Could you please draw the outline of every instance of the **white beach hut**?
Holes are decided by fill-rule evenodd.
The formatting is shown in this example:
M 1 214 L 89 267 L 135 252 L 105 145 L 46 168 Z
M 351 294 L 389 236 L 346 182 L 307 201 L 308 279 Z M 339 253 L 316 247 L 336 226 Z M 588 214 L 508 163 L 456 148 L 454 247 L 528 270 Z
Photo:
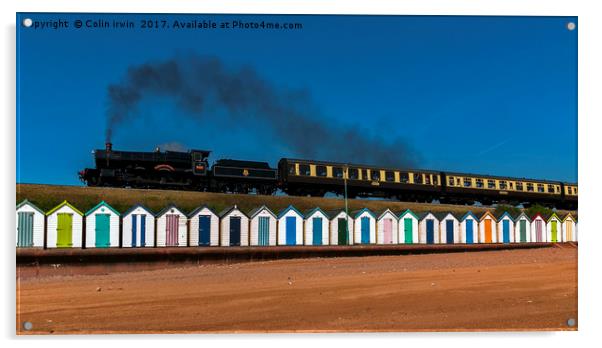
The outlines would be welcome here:
M 157 247 L 184 247 L 188 246 L 188 235 L 187 216 L 178 208 L 172 204 L 165 208 L 157 214 L 156 237 L 156 243 Z
M 83 230 L 83 213 L 66 201 L 64 201 L 56 207 L 46 213 L 47 238 L 46 245 L 47 248 L 82 248 Z
M 346 214 L 344 210 L 336 210 L 338 211 L 327 212 L 331 219 L 330 222 L 330 245 L 349 245 L 353 244 L 353 228 L 354 222 L 352 217 Z
M 113 208 L 106 202 L 104 200 L 84 214 L 86 221 L 85 228 L 86 233 L 85 244 L 85 248 L 98 248 L 119 247 L 120 241 L 120 213 Z
M 297 209 L 292 206 L 288 206 L 287 208 L 281 211 L 278 215 L 278 245 L 303 245 L 303 215 Z
M 16 206 L 16 247 L 22 248 L 27 247 L 44 247 L 45 221 L 45 216 L 44 212 L 32 203 L 27 200 L 24 200 Z
M 440 243 L 439 234 L 440 220 L 433 213 L 429 212 L 424 213 L 420 214 L 419 225 L 419 243 L 424 244 L 436 244 Z
M 190 212 L 188 216 L 189 226 L 189 246 L 219 246 L 219 217 L 214 211 L 205 205 L 204 205 L 194 209 L 194 210 Z
M 220 218 L 220 246 L 249 246 L 249 217 L 244 213 L 235 204 L 234 206 L 227 208 L 218 214 Z
M 329 225 L 330 220 L 328 215 L 318 207 L 307 211 L 304 214 L 305 217 L 304 228 L 304 241 L 305 245 L 329 245 L 330 233 L 329 229 L 330 223 Z
M 265 205 L 254 209 L 249 212 L 250 224 L 250 246 L 273 246 L 277 245 L 277 216 L 268 208 Z
M 122 215 L 122 248 L 139 247 L 155 247 L 155 214 L 149 209 L 141 204 L 136 204 L 128 210 Z
M 354 240 L 355 244 L 376 244 L 376 215 L 370 210 L 366 208 L 363 209 L 355 211 L 350 214 L 354 219 Z
M 419 227 L 419 217 L 413 212 L 409 208 L 403 212 L 399 214 L 399 218 L 398 229 L 399 229 L 398 238 L 399 243 L 407 244 L 411 244 L 418 243 L 419 241 L 418 231 Z
M 398 244 L 399 242 L 398 236 L 399 232 L 398 225 L 398 218 L 390 209 L 386 209 L 380 213 L 377 219 L 377 231 L 376 240 L 377 244 Z

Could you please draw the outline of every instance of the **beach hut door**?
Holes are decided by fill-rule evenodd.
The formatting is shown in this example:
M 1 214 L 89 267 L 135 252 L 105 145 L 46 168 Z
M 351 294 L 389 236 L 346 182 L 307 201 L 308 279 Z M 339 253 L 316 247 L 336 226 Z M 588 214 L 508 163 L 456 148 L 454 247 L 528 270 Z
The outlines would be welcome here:
M 370 242 L 370 219 L 367 217 L 362 217 L 361 220 L 361 243 L 364 244 L 369 244 Z
M 17 247 L 29 247 L 33 246 L 33 230 L 34 212 L 18 212 L 18 240 Z
M 526 220 L 522 219 L 524 220 L 520 220 L 519 225 L 520 223 L 520 242 L 526 242 Z
M 145 246 L 146 233 L 145 229 L 146 225 L 146 214 L 133 214 L 132 217 L 132 247 L 141 246 Z M 138 220 L 140 220 L 140 227 L 138 231 Z M 138 236 L 140 236 L 140 241 L 138 244 Z
M 453 244 L 454 242 L 454 227 L 453 220 L 446 220 L 446 243 L 449 244 Z
M 404 240 L 406 244 L 412 244 L 413 242 L 412 237 L 413 233 L 412 229 L 413 225 L 413 222 L 411 218 L 405 218 L 404 221 Z
M 542 222 L 541 220 L 537 220 L 535 223 L 536 231 L 536 242 L 542 242 Z
M 473 236 L 473 220 L 471 219 L 467 219 L 465 223 L 466 225 L 466 242 L 467 244 L 471 244 L 474 243 Z
M 573 230 L 573 224 L 571 221 L 567 221 L 566 226 L 566 242 L 574 240 L 573 239 L 573 233 L 572 228 Z
M 426 222 L 426 239 L 427 244 L 433 244 L 434 242 L 434 220 L 432 219 L 427 219 Z
M 386 244 L 390 244 L 393 242 L 392 233 L 392 220 L 387 218 L 383 220 L 384 236 L 384 243 Z
M 166 246 L 178 246 L 179 242 L 178 237 L 179 215 L 173 214 L 167 214 L 166 217 L 166 237 L 167 241 Z
M 502 221 L 503 237 L 503 243 L 509 243 L 510 241 L 510 230 L 509 221 L 506 219 Z
M 557 221 L 553 220 L 552 222 L 551 220 L 551 242 L 555 242 L 559 241 L 557 239 L 558 232 L 557 234 Z
M 318 217 L 314 217 L 312 220 L 312 226 L 313 230 L 312 233 L 312 237 L 313 245 L 321 245 L 322 243 L 322 218 Z
M 490 219 L 485 219 L 487 220 L 484 220 L 485 243 L 492 243 L 492 224 Z
M 286 245 L 295 245 L 296 243 L 296 217 L 292 216 L 288 216 L 287 218 L 286 216 Z
M 345 218 L 339 218 L 338 221 L 338 245 L 347 245 L 348 243 L 347 222 Z
M 265 246 L 269 245 L 269 217 L 259 217 L 258 224 L 258 244 L 261 246 Z
M 66 213 L 57 213 L 57 247 L 72 247 L 72 214 Z
M 210 236 L 211 216 L 207 215 L 200 215 L 199 218 L 199 246 L 209 246 L 210 244 Z
M 95 214 L 95 247 L 99 248 L 110 247 L 110 237 L 109 239 L 110 231 L 110 214 Z
M 239 217 L 231 217 L 230 220 L 230 246 L 238 246 L 240 245 L 241 237 L 241 218 Z

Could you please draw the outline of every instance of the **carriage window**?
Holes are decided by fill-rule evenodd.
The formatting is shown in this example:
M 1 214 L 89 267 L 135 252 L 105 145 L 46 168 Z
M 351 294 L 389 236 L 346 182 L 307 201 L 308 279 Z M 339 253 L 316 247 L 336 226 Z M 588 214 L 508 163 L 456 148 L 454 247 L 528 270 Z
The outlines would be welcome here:
M 316 175 L 318 176 L 322 176 L 322 177 L 327 175 L 327 171 L 326 166 L 323 166 L 320 165 L 316 166 Z
M 513 189 L 514 185 L 513 182 L 510 182 L 509 185 L 510 189 Z
M 454 177 L 449 177 L 448 182 L 449 186 L 454 186 Z
M 358 179 L 358 169 L 356 168 L 349 168 L 348 173 L 349 179 L 354 179 L 354 180 Z
M 417 184 L 422 184 L 422 174 L 416 173 L 414 175 L 414 183 Z
M 295 164 L 288 164 L 288 173 L 294 175 L 296 174 L 296 168 Z
M 436 176 L 433 176 L 433 183 L 434 185 L 438 185 L 438 180 L 439 182 L 438 177 L 438 175 L 434 175 Z
M 459 178 L 456 179 L 456 184 L 457 186 L 461 186 L 461 179 Z
M 471 187 L 472 185 L 471 178 L 464 178 L 464 187 Z
M 548 193 L 553 193 L 555 192 L 555 188 L 554 185 L 548 185 Z
M 342 178 L 343 176 L 343 169 L 340 167 L 333 167 L 333 177 L 338 178 Z
M 479 188 L 483 188 L 484 186 L 483 179 L 481 179 L 477 178 L 476 181 L 476 187 Z
M 544 191 L 544 185 L 542 184 L 537 184 L 537 191 L 541 193 L 545 192 Z
M 527 191 L 532 192 L 534 191 L 534 187 L 532 183 L 528 183 L 526 184 L 527 190 Z
M 299 167 L 299 171 L 300 175 L 310 176 L 310 166 L 305 164 L 300 164 Z
M 430 184 L 431 182 L 430 178 L 431 176 L 427 174 L 426 176 L 425 174 L 425 184 Z
M 503 190 L 507 189 L 507 182 L 505 181 L 500 181 L 499 185 L 501 190 Z
M 385 173 L 385 177 L 386 181 L 391 182 L 395 181 L 395 176 L 393 171 L 386 171 Z
M 494 189 L 495 187 L 495 181 L 493 180 L 487 180 L 487 187 L 490 189 Z
M 380 171 L 378 170 L 371 170 L 371 177 L 373 181 L 379 181 L 380 179 Z
M 400 173 L 400 182 L 403 183 L 407 183 L 409 180 L 408 174 L 406 173 Z
M 577 188 L 574 188 L 574 193 L 576 196 L 577 192 Z
M 368 170 L 366 169 L 359 169 L 361 170 L 362 180 L 369 180 L 368 174 Z
M 520 191 L 523 191 L 523 183 L 521 182 L 517 182 L 516 185 L 516 189 Z
M 572 187 L 567 187 L 567 190 L 568 194 L 572 194 Z

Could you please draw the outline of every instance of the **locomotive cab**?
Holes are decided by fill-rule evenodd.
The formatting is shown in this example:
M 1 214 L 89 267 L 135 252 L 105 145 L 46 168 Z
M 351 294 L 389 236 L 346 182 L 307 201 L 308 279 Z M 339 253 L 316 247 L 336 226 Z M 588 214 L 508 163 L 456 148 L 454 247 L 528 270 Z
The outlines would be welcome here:
M 197 150 L 191 150 L 192 166 L 192 170 L 194 175 L 207 175 L 208 165 L 208 158 L 211 151 Z

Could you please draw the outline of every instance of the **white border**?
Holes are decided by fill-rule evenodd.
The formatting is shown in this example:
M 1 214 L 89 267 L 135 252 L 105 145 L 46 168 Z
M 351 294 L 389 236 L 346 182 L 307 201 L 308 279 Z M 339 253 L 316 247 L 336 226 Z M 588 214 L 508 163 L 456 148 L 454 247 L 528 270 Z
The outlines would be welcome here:
M 602 93 L 600 65 L 602 61 L 601 48 L 602 28 L 601 12 L 596 1 L 489 0 L 485 1 L 466 0 L 452 1 L 435 0 L 395 1 L 356 1 L 344 0 L 315 2 L 311 1 L 233 1 L 147 0 L 143 1 L 129 0 L 84 1 L 66 0 L 45 1 L 41 0 L 24 0 L 11 2 L 1 1 L 3 28 L 2 66 L 4 81 L 2 85 L 2 104 L 5 110 L 1 129 L 3 133 L 2 156 L 5 164 L 1 171 L 3 188 L 1 217 L 8 232 L 14 207 L 15 175 L 15 12 L 41 11 L 64 12 L 143 12 L 166 13 L 280 13 L 384 14 L 543 15 L 579 16 L 579 175 L 580 197 L 579 224 L 579 332 L 509 334 L 505 333 L 473 334 L 388 334 L 316 335 L 172 336 L 132 336 L 102 337 L 115 342 L 130 344 L 132 339 L 145 339 L 150 346 L 164 346 L 166 339 L 203 339 L 207 342 L 193 344 L 270 346 L 281 345 L 280 338 L 294 338 L 285 344 L 292 347 L 305 347 L 309 344 L 333 345 L 335 339 L 345 346 L 356 347 L 369 345 L 368 339 L 379 339 L 381 344 L 426 345 L 497 347 L 513 345 L 522 346 L 540 341 L 548 347 L 586 346 L 600 336 L 600 281 L 602 264 L 599 251 L 602 232 L 599 226 L 594 226 L 594 221 L 600 219 L 600 207 L 596 204 L 602 196 L 600 185 L 595 184 L 602 176 L 594 174 L 599 167 L 602 130 L 600 126 Z M 108 342 L 94 341 L 87 337 L 52 339 L 48 342 L 43 338 L 14 338 L 15 285 L 14 250 L 11 233 L 4 233 L 2 247 L 3 263 L 2 272 L 3 284 L 0 288 L 5 302 L 1 316 L 3 337 L 11 345 L 65 347 L 70 346 L 105 347 Z

